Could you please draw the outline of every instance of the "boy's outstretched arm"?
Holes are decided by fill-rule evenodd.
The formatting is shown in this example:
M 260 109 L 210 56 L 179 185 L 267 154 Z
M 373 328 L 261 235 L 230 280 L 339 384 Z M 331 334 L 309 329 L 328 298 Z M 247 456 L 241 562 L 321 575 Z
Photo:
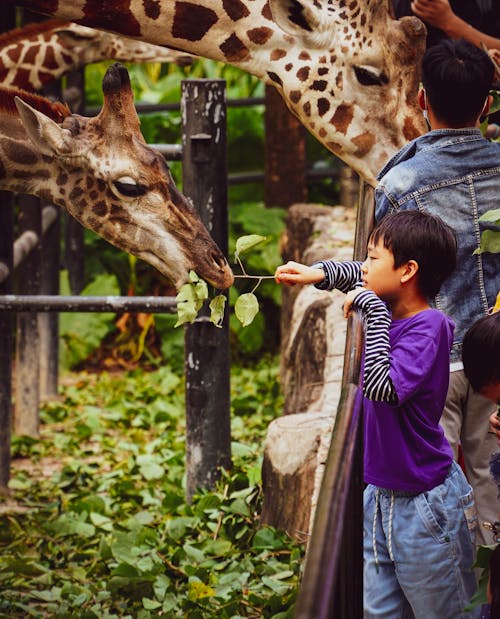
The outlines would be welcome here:
M 291 286 L 298 285 L 315 284 L 319 283 L 324 280 L 325 276 L 323 269 L 304 265 L 293 261 L 290 261 L 285 264 L 278 267 L 275 272 L 275 279 L 277 283 L 282 283 Z

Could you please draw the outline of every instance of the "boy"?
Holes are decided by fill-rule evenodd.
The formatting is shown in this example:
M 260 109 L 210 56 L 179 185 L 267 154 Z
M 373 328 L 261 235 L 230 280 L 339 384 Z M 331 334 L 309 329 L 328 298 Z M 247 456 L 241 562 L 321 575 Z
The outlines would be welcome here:
M 438 218 L 415 210 L 389 215 L 376 227 L 369 239 L 368 256 L 364 263 L 323 261 L 310 267 L 293 262 L 277 267 L 275 281 L 289 285 L 313 284 L 322 289 L 336 288 L 348 293 L 344 307 L 345 316 L 352 309 L 361 312 L 365 325 L 365 347 L 362 372 L 364 423 L 364 477 L 367 484 L 364 495 L 364 617 L 435 619 L 475 618 L 479 613 L 463 611 L 477 587 L 471 568 L 474 556 L 471 530 L 474 524 L 472 491 L 461 470 L 454 461 L 452 451 L 439 424 L 446 396 L 449 377 L 449 357 L 453 334 L 453 324 L 447 316 L 429 306 L 428 299 L 436 294 L 442 282 L 455 268 L 456 242 L 453 230 Z

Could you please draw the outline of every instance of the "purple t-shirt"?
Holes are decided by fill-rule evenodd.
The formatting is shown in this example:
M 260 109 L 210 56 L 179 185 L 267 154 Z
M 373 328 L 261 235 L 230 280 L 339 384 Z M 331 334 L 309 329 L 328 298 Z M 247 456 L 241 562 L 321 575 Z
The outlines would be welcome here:
M 439 310 L 427 309 L 409 318 L 392 321 L 389 329 L 390 347 L 390 368 L 389 375 L 397 395 L 398 403 L 394 404 L 363 399 L 364 421 L 364 472 L 365 482 L 384 488 L 418 493 L 429 490 L 443 482 L 449 470 L 453 457 L 451 448 L 439 423 L 446 398 L 449 379 L 449 359 L 454 327 L 452 321 Z

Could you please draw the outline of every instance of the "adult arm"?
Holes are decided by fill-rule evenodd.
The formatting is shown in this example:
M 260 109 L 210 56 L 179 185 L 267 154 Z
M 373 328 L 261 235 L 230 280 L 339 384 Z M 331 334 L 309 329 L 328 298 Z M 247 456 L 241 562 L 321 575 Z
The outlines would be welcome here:
M 455 39 L 464 38 L 480 48 L 483 44 L 489 49 L 495 49 L 500 50 L 500 39 L 486 34 L 478 30 L 456 15 L 451 8 L 448 0 L 413 0 L 411 6 L 414 13 L 425 22 L 441 30 L 448 36 Z

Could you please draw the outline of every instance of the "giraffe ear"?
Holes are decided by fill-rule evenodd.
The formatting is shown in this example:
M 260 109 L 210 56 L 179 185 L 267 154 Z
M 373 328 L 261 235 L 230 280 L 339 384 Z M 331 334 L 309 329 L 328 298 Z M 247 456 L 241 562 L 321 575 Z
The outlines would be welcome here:
M 325 44 L 331 42 L 332 36 L 330 17 L 326 11 L 319 8 L 317 3 L 314 3 L 309 0 L 269 0 L 270 9 L 274 20 L 279 27 L 287 33 L 305 40 L 311 47 L 324 47 Z
M 63 128 L 46 115 L 30 106 L 19 97 L 15 97 L 15 103 L 24 127 L 30 138 L 42 154 L 52 156 L 66 155 L 71 152 L 70 139 L 71 135 L 69 131 Z

